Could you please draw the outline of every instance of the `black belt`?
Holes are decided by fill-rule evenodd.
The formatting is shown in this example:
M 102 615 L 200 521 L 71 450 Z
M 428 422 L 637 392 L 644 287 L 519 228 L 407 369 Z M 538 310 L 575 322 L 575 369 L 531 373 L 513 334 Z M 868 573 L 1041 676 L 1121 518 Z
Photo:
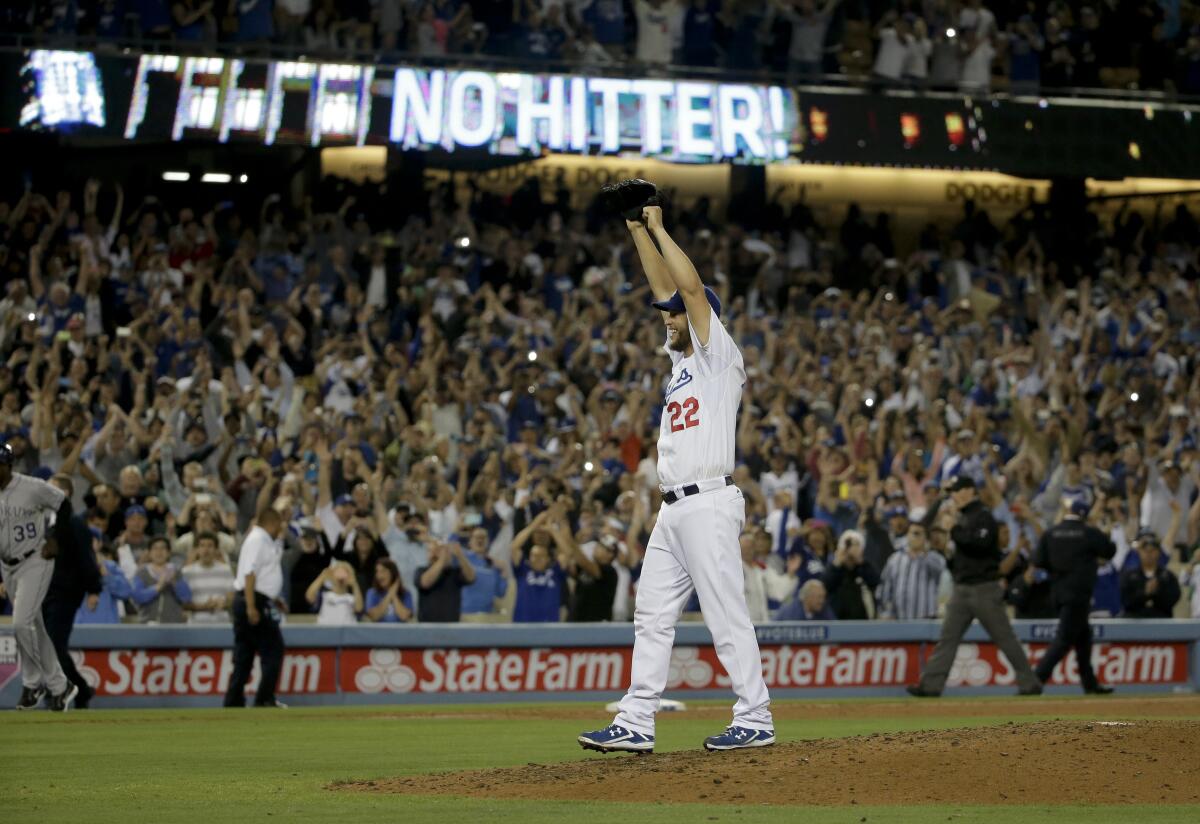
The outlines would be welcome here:
M 682 487 L 682 495 L 677 494 L 674 490 L 668 492 L 662 497 L 665 504 L 672 504 L 682 498 L 700 493 L 699 484 L 689 484 Z M 734 481 L 731 475 L 725 475 L 725 486 L 733 485 Z
M 37 551 L 37 547 L 29 550 L 24 554 L 14 559 L 3 559 L 4 564 L 11 567 L 15 567 L 33 555 Z

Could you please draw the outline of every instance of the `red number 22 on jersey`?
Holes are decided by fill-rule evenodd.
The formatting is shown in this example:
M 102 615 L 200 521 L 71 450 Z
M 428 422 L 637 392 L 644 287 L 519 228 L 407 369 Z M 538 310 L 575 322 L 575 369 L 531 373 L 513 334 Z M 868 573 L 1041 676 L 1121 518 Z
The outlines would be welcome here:
M 682 403 L 672 402 L 666 407 L 671 417 L 671 432 L 676 432 L 699 425 L 698 415 L 699 401 L 694 397 L 688 397 Z

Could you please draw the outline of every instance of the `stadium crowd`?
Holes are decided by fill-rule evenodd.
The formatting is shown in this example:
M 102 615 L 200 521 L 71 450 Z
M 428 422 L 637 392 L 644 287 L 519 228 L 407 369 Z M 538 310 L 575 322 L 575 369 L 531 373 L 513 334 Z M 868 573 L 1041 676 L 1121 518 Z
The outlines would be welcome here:
M 883 3 L 846 0 L 312 0 L 10 0 L 0 7 L 0 32 L 93 37 L 116 40 L 175 40 L 181 48 L 203 48 L 219 41 L 253 51 L 256 44 L 287 44 L 319 56 L 372 55 L 385 60 L 410 56 L 422 59 L 475 55 L 577 64 L 589 71 L 617 62 L 631 62 L 642 70 L 666 66 L 717 67 L 740 72 L 787 72 L 792 80 L 828 75 L 875 78 L 878 82 L 976 91 L 1007 87 L 1019 92 L 1072 87 L 1133 88 L 1200 95 L 1200 6 L 1190 0 L 1107 0 L 1103 2 L 960 0 L 905 0 Z
M 226 622 L 237 549 L 256 512 L 272 506 L 287 520 L 287 598 L 292 615 L 316 615 L 317 622 L 629 620 L 643 550 L 659 506 L 655 442 L 668 366 L 661 320 L 652 309 L 627 229 L 595 207 L 571 210 L 567 194 L 526 187 L 510 198 L 474 193 L 459 201 L 443 186 L 403 215 L 372 187 L 332 186 L 295 205 L 274 196 L 209 210 L 126 199 L 120 187 L 90 179 L 83 187 L 0 201 L 0 429 L 22 472 L 66 479 L 91 528 L 104 586 L 80 609 L 80 622 Z M 1078 499 L 1119 547 L 1095 586 L 1095 612 L 1134 617 L 1200 614 L 1200 594 L 1181 598 L 1200 537 L 1200 374 L 1193 355 L 1200 340 L 1200 227 L 1186 207 L 1149 217 L 1123 209 L 1109 226 L 1094 218 L 1073 264 L 1049 254 L 1052 222 L 1036 208 L 999 227 L 971 205 L 953 229 L 894 239 L 886 214 L 870 220 L 852 205 L 840 225 L 821 225 L 805 206 L 768 211 L 752 226 L 710 219 L 703 202 L 674 211 L 671 230 L 726 303 L 722 318 L 743 349 L 747 376 L 739 422 L 735 479 L 748 501 L 741 549 L 754 620 L 935 617 L 944 598 L 951 481 L 969 476 L 1002 525 L 1009 598 L 1019 618 L 1052 616 L 1047 584 L 1028 564 L 1040 533 Z

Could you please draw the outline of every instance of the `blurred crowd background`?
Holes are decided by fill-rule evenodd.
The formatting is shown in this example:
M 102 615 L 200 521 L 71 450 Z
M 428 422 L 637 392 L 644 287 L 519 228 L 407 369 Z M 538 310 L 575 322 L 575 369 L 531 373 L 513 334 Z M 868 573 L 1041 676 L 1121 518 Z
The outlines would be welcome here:
M 628 230 L 596 207 L 570 208 L 567 192 L 525 187 L 508 197 L 440 186 L 396 209 L 374 186 L 331 185 L 288 199 L 248 184 L 217 208 L 126 193 L 112 180 L 90 179 L 60 190 L 0 192 L 0 430 L 24 473 L 70 477 L 76 510 L 87 514 L 105 585 L 80 609 L 80 622 L 225 621 L 238 547 L 261 502 L 287 518 L 286 590 L 291 622 L 629 620 L 644 546 L 659 508 L 655 444 L 670 361 Z M 805 206 L 767 208 L 743 221 L 713 219 L 704 201 L 670 210 L 668 227 L 724 301 L 723 320 L 743 350 L 748 377 L 739 418 L 736 479 L 748 502 L 741 552 L 754 619 L 934 618 L 946 596 L 950 482 L 969 476 L 1003 526 L 1008 596 L 1017 617 L 1051 617 L 1048 587 L 1027 563 L 1042 531 L 1078 500 L 1119 547 L 1095 587 L 1095 612 L 1133 617 L 1200 616 L 1192 563 L 1200 539 L 1199 454 L 1200 226 L 1188 208 L 1085 215 L 1066 252 L 1055 223 L 1035 205 L 999 226 L 969 201 L 956 225 L 895 238 L 888 213 L 866 214 L 854 204 L 824 222 Z
M 1028 94 L 1043 89 L 1139 89 L 1191 95 L 1200 93 L 1200 6 L 1191 0 L 1023 0 L 907 0 L 880 2 L 873 0 L 8 0 L 0 6 L 0 32 L 136 46 L 152 41 L 172 41 L 175 49 L 283 47 L 326 58 L 378 60 L 488 58 L 564 64 L 587 71 L 655 70 L 670 66 L 748 73 L 786 73 L 790 80 L 837 78 L 974 91 L 1005 89 Z

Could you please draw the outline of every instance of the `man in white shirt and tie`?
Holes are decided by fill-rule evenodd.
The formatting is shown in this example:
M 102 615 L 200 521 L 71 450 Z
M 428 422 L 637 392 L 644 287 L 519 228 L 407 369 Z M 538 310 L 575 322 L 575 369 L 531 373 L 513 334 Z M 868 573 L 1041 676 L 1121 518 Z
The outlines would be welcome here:
M 261 656 L 261 676 L 254 703 L 255 707 L 281 707 L 274 694 L 282 667 L 285 644 L 280 629 L 283 577 L 281 562 L 282 554 L 282 537 L 285 527 L 282 517 L 273 509 L 262 507 L 254 525 L 246 536 L 239 555 L 233 603 L 234 643 L 234 665 L 224 703 L 226 707 L 245 707 L 245 687 L 251 675 L 255 654 Z

